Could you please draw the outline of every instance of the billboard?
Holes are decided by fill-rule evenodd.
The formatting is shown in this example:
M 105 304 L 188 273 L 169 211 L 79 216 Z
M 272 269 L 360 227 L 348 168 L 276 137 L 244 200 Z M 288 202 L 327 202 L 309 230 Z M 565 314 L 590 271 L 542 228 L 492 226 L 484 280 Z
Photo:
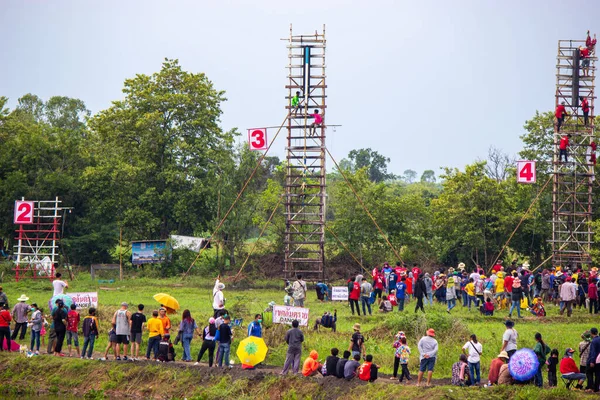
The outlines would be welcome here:
M 150 240 L 148 241 L 132 241 L 132 264 L 137 265 L 155 263 L 161 263 L 167 260 L 171 250 L 167 246 L 167 240 Z

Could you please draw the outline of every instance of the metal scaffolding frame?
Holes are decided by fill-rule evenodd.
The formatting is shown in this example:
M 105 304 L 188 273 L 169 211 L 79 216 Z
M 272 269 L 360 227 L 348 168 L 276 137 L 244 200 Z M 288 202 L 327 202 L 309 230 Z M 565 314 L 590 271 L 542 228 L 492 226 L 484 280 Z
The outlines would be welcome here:
M 288 43 L 288 79 L 286 100 L 288 113 L 287 122 L 287 161 L 285 187 L 285 215 L 286 219 L 284 273 L 287 279 L 299 273 L 308 278 L 323 278 L 325 255 L 326 178 L 325 163 L 325 123 L 326 95 L 325 52 L 326 48 L 325 25 L 321 33 L 294 36 L 291 25 Z M 323 124 L 312 129 L 313 120 L 309 117 L 318 109 L 323 118 Z M 291 100 L 297 91 L 301 93 L 299 109 L 291 106 Z
M 596 59 L 595 55 L 590 56 L 589 76 L 584 76 L 580 67 L 579 46 L 585 46 L 585 40 L 559 40 L 558 44 L 555 107 L 564 102 L 570 116 L 566 118 L 560 132 L 554 131 L 553 176 L 553 184 L 552 251 L 553 265 L 578 267 L 591 262 L 590 252 L 593 236 L 592 225 L 592 186 L 594 182 L 594 165 L 589 161 L 592 150 L 590 145 L 594 138 L 595 64 Z M 571 134 L 568 150 L 569 161 L 567 163 L 559 161 L 559 145 L 562 135 Z M 585 127 L 579 96 L 587 97 L 590 106 L 589 125 Z

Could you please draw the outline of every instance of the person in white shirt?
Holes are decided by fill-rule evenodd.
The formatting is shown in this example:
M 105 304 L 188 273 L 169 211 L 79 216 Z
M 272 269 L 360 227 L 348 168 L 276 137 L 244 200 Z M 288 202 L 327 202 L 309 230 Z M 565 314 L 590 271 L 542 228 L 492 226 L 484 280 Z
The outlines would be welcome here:
M 225 300 L 224 295 L 222 291 L 226 286 L 220 282 L 220 274 L 216 280 L 215 285 L 213 289 L 213 307 L 214 313 L 213 318 L 217 318 L 223 313 Z
M 62 275 L 60 274 L 62 273 L 56 273 L 55 277 L 57 278 L 52 282 L 54 292 L 53 293 L 53 297 L 57 295 L 64 294 L 64 289 L 68 288 L 69 287 L 67 282 L 60 279 Z
M 480 384 L 480 357 L 482 353 L 482 345 L 478 342 L 475 334 L 472 334 L 469 341 L 464 345 L 462 349 L 464 354 L 465 354 L 469 357 L 467 359 L 469 367 L 471 386 Z

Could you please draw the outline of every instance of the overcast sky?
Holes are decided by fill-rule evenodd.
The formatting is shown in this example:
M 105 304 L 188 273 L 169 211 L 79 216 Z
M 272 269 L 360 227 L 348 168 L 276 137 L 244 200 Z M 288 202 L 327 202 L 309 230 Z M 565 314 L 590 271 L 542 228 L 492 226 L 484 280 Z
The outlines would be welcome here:
M 486 155 L 490 145 L 515 155 L 520 149 L 524 122 L 538 110 L 552 110 L 554 101 L 557 43 L 558 39 L 584 39 L 587 28 L 596 31 L 600 5 L 597 1 L 535 0 L 487 1 L 481 0 L 343 1 L 339 0 L 303 1 L 264 0 L 246 1 L 131 1 L 38 1 L 0 0 L 1 61 L 0 66 L 0 95 L 9 96 L 13 108 L 18 98 L 29 91 L 45 99 L 58 94 L 82 99 L 94 113 L 110 106 L 111 101 L 122 98 L 123 81 L 139 73 L 150 74 L 159 70 L 164 57 L 179 59 L 184 70 L 206 73 L 218 89 L 227 91 L 228 101 L 223 105 L 222 128 L 238 128 L 245 138 L 246 128 L 279 125 L 284 117 L 287 53 L 284 40 L 292 22 L 295 33 L 312 33 L 326 23 L 328 93 L 326 123 L 344 125 L 328 132 L 328 147 L 339 161 L 352 149 L 371 147 L 391 159 L 389 171 L 398 174 L 409 168 L 420 172 L 447 166 L 460 168 Z M 273 155 L 284 156 L 283 134 L 272 147 Z

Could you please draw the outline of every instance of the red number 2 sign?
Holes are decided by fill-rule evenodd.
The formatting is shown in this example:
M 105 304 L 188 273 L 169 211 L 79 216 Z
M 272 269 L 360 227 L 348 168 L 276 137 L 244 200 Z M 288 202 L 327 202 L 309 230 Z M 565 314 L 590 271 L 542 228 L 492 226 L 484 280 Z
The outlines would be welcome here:
M 517 161 L 517 183 L 536 183 L 536 161 Z
M 267 150 L 267 135 L 266 128 L 260 128 L 258 129 L 249 129 L 248 132 L 249 142 L 249 146 L 250 150 Z
M 33 224 L 34 205 L 34 201 L 15 201 L 14 220 L 14 224 Z

